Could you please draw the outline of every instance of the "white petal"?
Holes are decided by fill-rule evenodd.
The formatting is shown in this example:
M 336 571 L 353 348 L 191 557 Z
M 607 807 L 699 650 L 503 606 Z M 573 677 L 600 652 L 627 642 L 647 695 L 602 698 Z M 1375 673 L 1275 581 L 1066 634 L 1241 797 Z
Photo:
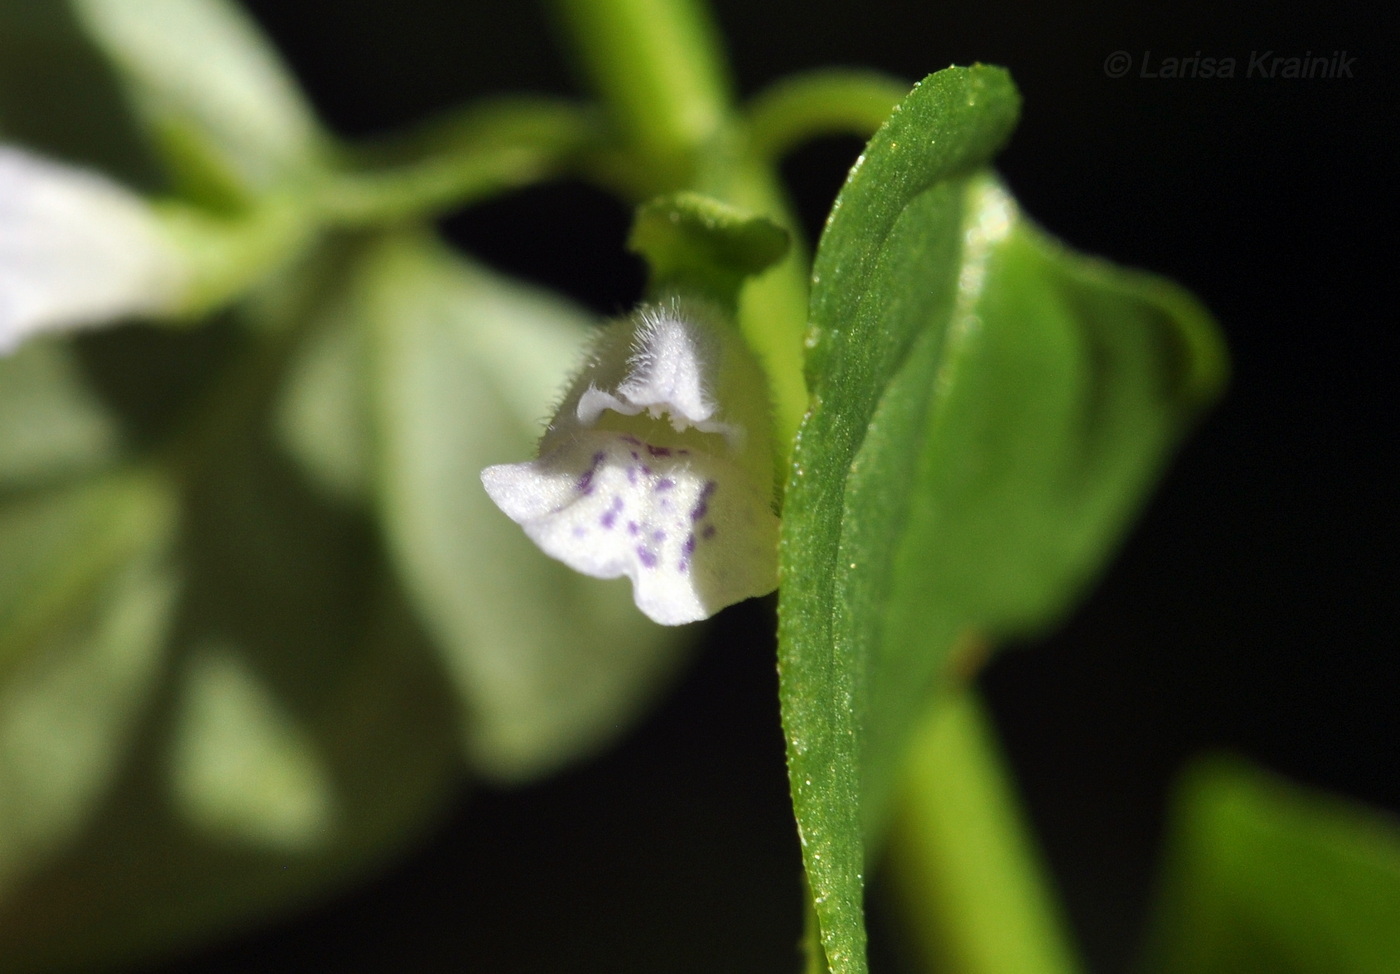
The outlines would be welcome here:
M 602 578 L 630 577 L 637 606 L 658 624 L 675 625 L 700 620 L 735 602 L 772 591 L 776 586 L 777 517 L 772 513 L 766 485 L 756 485 L 723 454 L 724 440 L 715 436 L 720 455 L 686 447 L 670 447 L 653 444 L 629 433 L 599 430 L 582 433 L 535 461 L 487 468 L 481 477 L 489 495 L 545 552 L 584 574 Z
M 100 323 L 121 317 L 169 311 L 179 299 L 186 275 L 180 253 L 162 233 L 157 217 L 141 198 L 99 174 L 50 161 L 9 146 L 0 146 L 0 352 L 8 351 L 31 334 Z

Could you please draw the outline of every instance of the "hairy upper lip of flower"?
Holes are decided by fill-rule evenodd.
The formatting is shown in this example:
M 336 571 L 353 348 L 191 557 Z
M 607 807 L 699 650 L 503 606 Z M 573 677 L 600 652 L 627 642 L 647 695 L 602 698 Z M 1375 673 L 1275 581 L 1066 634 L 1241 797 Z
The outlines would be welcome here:
M 738 600 L 770 591 L 776 584 L 777 519 L 771 508 L 771 454 L 760 372 L 738 335 L 714 308 L 673 299 L 644 309 L 605 332 L 541 440 L 538 460 L 489 468 L 482 475 L 488 494 L 544 551 L 584 573 L 600 577 L 630 576 L 639 608 L 659 623 L 677 624 L 701 619 Z M 759 404 L 745 424 L 724 413 L 720 405 L 731 391 L 739 403 Z

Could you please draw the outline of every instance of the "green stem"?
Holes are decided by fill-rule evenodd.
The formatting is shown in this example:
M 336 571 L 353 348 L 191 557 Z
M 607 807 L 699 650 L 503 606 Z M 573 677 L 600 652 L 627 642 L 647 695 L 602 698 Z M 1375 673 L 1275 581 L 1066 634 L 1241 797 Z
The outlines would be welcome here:
M 598 92 L 623 145 L 640 158 L 654 182 L 648 195 L 691 186 L 697 158 L 724 131 L 732 115 L 732 102 L 717 35 L 702 6 L 689 0 L 555 0 L 555 4 L 594 89 Z
M 586 171 L 600 179 L 606 179 L 606 161 L 598 158 L 603 136 L 595 114 L 578 105 L 555 100 L 515 98 L 477 105 L 462 113 L 443 120 L 396 145 L 374 151 L 373 155 L 397 160 L 339 173 L 322 187 L 313 203 L 318 216 L 330 223 L 350 226 L 381 225 L 430 215 L 569 172 Z
M 823 69 L 789 77 L 760 93 L 749 104 L 747 112 L 752 153 L 764 160 L 775 160 L 806 140 L 819 135 L 848 134 L 868 138 L 887 120 L 893 109 L 909 91 L 909 84 L 874 71 L 843 69 Z
M 965 689 L 940 696 L 912 740 L 890 836 L 887 863 L 910 940 L 924 970 L 972 974 L 1077 974 L 1080 970 L 1051 888 L 1023 820 L 1009 775 L 1004 767 L 991 724 L 973 690 Z
M 160 211 L 165 226 L 186 256 L 191 270 L 189 285 L 175 316 L 188 321 L 200 319 L 240 297 L 260 281 L 307 249 L 318 231 L 313 219 L 299 199 L 270 196 L 248 211 L 235 217 L 218 217 L 195 207 L 173 202 L 162 204 Z

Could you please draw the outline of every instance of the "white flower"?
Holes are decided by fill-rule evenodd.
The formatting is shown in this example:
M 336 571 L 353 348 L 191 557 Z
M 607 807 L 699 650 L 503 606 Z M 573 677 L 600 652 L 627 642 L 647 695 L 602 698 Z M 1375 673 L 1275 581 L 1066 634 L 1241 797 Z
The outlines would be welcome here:
M 778 520 L 773 511 L 773 460 L 763 374 L 738 333 L 719 310 L 699 302 L 674 298 L 642 309 L 606 330 L 581 374 L 575 379 L 542 439 L 536 461 L 486 468 L 481 477 L 490 497 L 546 553 L 585 574 L 599 578 L 630 577 L 637 606 L 657 623 L 675 625 L 700 620 L 735 602 L 772 591 L 776 587 Z
M 10 146 L 0 145 L 0 353 L 8 352 L 29 335 L 101 323 L 122 317 L 172 311 L 183 293 L 186 273 L 183 256 L 166 236 L 153 209 L 137 195 L 97 173 L 54 162 Z

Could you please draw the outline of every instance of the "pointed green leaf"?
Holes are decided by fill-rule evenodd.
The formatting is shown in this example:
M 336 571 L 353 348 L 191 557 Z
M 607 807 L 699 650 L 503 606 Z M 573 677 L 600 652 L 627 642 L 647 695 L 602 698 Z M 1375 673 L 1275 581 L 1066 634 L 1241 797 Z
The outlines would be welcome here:
M 1166 974 L 1389 974 L 1400 961 L 1400 822 L 1377 811 L 1334 796 L 1312 792 L 1234 761 L 1212 760 L 1192 769 L 1179 792 L 1164 893 L 1155 922 L 1146 971 Z
M 467 707 L 467 746 L 478 768 L 505 780 L 531 777 L 598 748 L 635 718 L 679 660 L 677 634 L 648 622 L 633 606 L 627 581 L 587 579 L 542 554 L 489 500 L 479 480 L 484 466 L 528 458 L 552 400 L 578 362 L 591 324 L 587 316 L 562 301 L 475 268 L 427 241 L 409 238 L 389 242 L 364 276 L 364 316 L 370 330 L 380 507 L 389 545 L 411 595 L 439 646 Z
M 780 626 L 783 707 L 796 812 L 829 964 L 837 972 L 863 971 L 862 882 L 866 841 L 879 842 L 890 792 L 908 739 L 959 634 L 972 630 L 992 639 L 1034 630 L 1053 621 L 1098 570 L 1168 451 L 1219 383 L 1221 361 L 1209 320 L 1191 298 L 1167 283 L 1071 255 L 1032 226 L 982 167 L 1010 133 L 1019 106 L 1015 88 L 1000 69 L 976 67 L 939 72 L 915 89 L 872 140 L 838 198 L 814 263 L 808 378 L 813 403 L 799 435 L 785 506 Z

